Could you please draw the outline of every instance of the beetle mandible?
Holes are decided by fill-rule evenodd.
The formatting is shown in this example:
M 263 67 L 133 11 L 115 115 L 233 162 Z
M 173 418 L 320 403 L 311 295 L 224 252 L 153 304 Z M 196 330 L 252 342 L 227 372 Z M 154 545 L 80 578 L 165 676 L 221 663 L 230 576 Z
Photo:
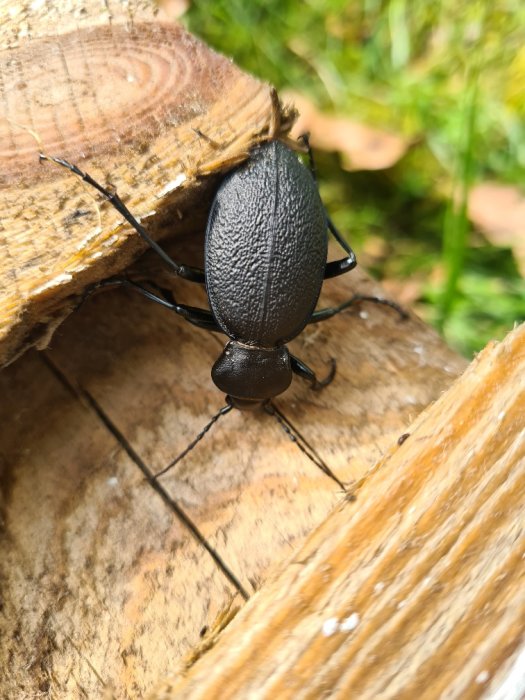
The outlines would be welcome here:
M 204 269 L 184 265 L 172 259 L 149 235 L 142 225 L 131 213 L 115 191 L 105 188 L 76 166 L 62 159 L 41 154 L 40 158 L 50 160 L 69 169 L 100 192 L 177 275 L 187 280 L 206 285 L 210 309 L 202 309 L 178 303 L 170 290 L 163 289 L 151 283 L 146 287 L 126 278 L 115 277 L 98 283 L 89 289 L 86 295 L 103 286 L 125 286 L 166 307 L 200 328 L 225 334 L 230 339 L 210 372 L 214 383 L 226 395 L 227 403 L 182 454 L 156 477 L 164 472 L 195 446 L 219 416 L 234 408 L 250 410 L 263 406 L 277 417 L 286 431 L 290 432 L 270 400 L 289 388 L 294 373 L 308 381 L 315 390 L 331 383 L 335 373 L 335 359 L 327 376 L 320 381 L 311 368 L 289 351 L 286 344 L 300 333 L 306 325 L 328 319 L 357 302 L 369 301 L 393 307 L 403 318 L 406 313 L 394 302 L 380 297 L 356 295 L 337 307 L 315 310 L 323 280 L 346 273 L 356 266 L 356 256 L 327 214 L 318 191 L 311 149 L 305 135 L 310 162 L 309 170 L 289 146 L 277 139 L 255 146 L 247 161 L 227 175 L 219 187 L 211 207 L 206 230 Z M 346 253 L 342 259 L 327 262 L 328 229 Z

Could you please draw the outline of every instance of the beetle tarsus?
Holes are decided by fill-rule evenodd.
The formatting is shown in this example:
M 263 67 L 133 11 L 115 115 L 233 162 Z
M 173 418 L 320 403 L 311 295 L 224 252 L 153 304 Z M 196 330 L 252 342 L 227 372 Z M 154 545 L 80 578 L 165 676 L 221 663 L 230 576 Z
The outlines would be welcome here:
M 129 210 L 120 197 L 115 189 L 111 187 L 104 187 L 99 183 L 88 173 L 82 170 L 77 166 L 64 159 L 39 153 L 39 162 L 46 160 L 61 166 L 69 170 L 95 189 L 113 206 L 136 231 L 149 247 L 153 249 L 170 268 L 173 271 L 179 276 L 190 281 L 196 282 L 201 284 L 205 283 L 205 274 L 203 270 L 180 264 L 173 260 L 163 249 L 158 243 L 151 238 L 146 230 L 142 225 Z

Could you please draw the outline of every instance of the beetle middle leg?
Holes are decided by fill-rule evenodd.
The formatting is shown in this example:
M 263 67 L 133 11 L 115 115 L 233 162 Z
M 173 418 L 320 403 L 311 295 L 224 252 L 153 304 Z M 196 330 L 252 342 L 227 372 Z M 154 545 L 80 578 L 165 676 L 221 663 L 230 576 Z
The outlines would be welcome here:
M 386 298 L 366 295 L 355 294 L 350 299 L 335 307 L 331 307 L 315 311 L 308 322 L 308 324 L 315 323 L 329 319 L 353 305 L 364 301 L 387 306 L 397 311 L 403 321 L 409 317 L 408 313 L 398 304 Z
M 212 314 L 209 310 L 177 303 L 171 291 L 157 286 L 153 283 L 148 283 L 151 288 L 155 289 L 156 293 L 145 287 L 124 277 L 116 277 L 101 281 L 86 291 L 82 299 L 81 304 L 93 293 L 102 288 L 111 287 L 124 287 L 136 291 L 145 297 L 173 311 L 177 314 L 181 316 L 187 321 L 198 327 L 211 332 L 223 332 L 216 322 Z
M 149 247 L 153 249 L 170 268 L 173 271 L 179 276 L 187 280 L 203 284 L 205 283 L 205 274 L 203 269 L 177 263 L 166 253 L 158 243 L 151 238 L 146 230 L 128 209 L 116 191 L 106 188 L 99 183 L 86 172 L 82 170 L 75 165 L 63 159 L 49 156 L 42 153 L 39 154 L 40 161 L 48 160 L 71 171 L 104 196 L 110 203 L 126 220 L 137 232 Z
M 397 303 L 382 297 L 356 294 L 350 299 L 339 306 L 314 312 L 309 323 L 313 323 L 330 318 L 334 315 L 354 304 L 363 301 L 389 306 L 398 312 L 402 319 L 408 318 L 408 314 Z M 355 254 L 335 225 L 326 213 L 328 227 L 333 236 L 339 243 L 349 254 L 347 258 L 327 263 L 325 269 L 324 279 L 334 277 L 348 272 L 356 267 L 357 263 Z

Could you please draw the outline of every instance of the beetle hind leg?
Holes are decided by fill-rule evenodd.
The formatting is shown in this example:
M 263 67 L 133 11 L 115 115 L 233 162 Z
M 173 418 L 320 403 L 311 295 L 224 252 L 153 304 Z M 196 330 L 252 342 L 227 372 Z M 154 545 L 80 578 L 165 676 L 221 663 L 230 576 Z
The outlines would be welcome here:
M 341 247 L 347 253 L 347 257 L 331 262 L 327 262 L 324 274 L 324 279 L 330 278 L 344 274 L 355 268 L 357 264 L 355 253 L 334 224 L 323 205 L 326 218 L 327 227 Z M 302 134 L 299 138 L 303 143 L 307 151 L 309 162 L 309 167 L 313 180 L 317 185 L 317 177 L 314 157 L 312 149 L 309 142 L 308 134 Z
M 49 161 L 70 171 L 99 192 L 121 215 L 135 230 L 147 245 L 154 250 L 174 273 L 189 281 L 205 284 L 205 273 L 202 269 L 179 263 L 171 258 L 157 242 L 151 238 L 148 232 L 130 211 L 117 193 L 113 188 L 103 186 L 86 172 L 74 164 L 64 159 L 50 156 L 40 153 L 39 157 L 40 161 Z

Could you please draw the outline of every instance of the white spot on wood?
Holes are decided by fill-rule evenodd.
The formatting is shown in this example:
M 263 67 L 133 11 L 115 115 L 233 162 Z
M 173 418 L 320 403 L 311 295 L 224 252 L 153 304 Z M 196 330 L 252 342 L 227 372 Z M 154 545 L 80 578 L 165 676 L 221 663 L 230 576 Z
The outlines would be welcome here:
M 322 634 L 327 637 L 331 636 L 337 632 L 339 628 L 339 623 L 337 618 L 333 617 L 325 620 L 322 626 Z
M 89 245 L 90 241 L 100 235 L 102 231 L 102 227 L 98 227 L 92 230 L 84 239 L 77 244 L 76 249 L 79 251 L 83 250 L 87 246 Z
M 104 241 L 103 244 L 106 247 L 110 247 L 116 242 L 120 239 L 119 238 L 116 234 L 114 234 Z
M 185 173 L 180 173 L 176 178 L 168 183 L 159 193 L 156 198 L 162 197 L 176 189 L 182 185 L 187 179 Z
M 52 279 L 36 288 L 34 291 L 34 294 L 38 294 L 44 291 L 68 282 L 74 279 L 70 273 L 61 273 Z
M 509 670 L 506 676 L 499 686 L 490 695 L 486 696 L 488 700 L 521 700 L 525 695 L 525 648 L 523 648 L 516 658 Z
M 360 617 L 358 613 L 354 612 L 340 623 L 339 629 L 342 631 L 352 631 L 356 629 L 360 622 Z
M 151 210 L 148 212 L 140 217 L 136 217 L 137 221 L 142 222 L 143 220 L 153 216 L 156 214 L 156 210 Z

